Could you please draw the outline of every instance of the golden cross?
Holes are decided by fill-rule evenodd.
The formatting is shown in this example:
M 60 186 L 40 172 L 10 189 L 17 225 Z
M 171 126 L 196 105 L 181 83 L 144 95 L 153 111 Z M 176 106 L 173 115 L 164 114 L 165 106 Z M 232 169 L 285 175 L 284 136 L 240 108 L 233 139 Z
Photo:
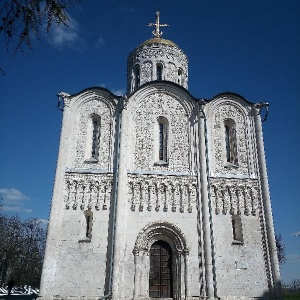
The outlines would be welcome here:
M 159 18 L 160 14 L 160 13 L 158 10 L 156 13 L 156 23 L 148 23 L 147 26 L 155 26 L 155 30 L 152 32 L 153 34 L 156 38 L 160 38 L 163 33 L 164 32 L 160 31 L 160 27 L 165 27 L 170 25 L 166 24 L 160 24 Z

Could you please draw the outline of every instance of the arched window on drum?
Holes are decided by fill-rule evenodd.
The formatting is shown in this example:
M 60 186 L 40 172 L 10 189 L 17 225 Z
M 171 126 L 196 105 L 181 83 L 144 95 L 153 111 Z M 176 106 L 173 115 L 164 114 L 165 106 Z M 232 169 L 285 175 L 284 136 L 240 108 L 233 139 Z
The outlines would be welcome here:
M 137 64 L 134 68 L 134 90 L 136 90 L 140 85 L 140 66 L 138 65 Z
M 178 72 L 177 82 L 178 84 L 183 86 L 183 73 L 181 69 L 179 69 Z
M 163 68 L 162 64 L 157 64 L 156 67 L 156 80 L 163 80 Z

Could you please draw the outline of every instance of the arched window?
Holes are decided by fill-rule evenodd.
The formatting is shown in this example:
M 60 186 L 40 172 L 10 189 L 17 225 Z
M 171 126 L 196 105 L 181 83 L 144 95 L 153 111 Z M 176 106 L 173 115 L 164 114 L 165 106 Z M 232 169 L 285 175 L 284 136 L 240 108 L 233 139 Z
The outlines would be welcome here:
M 231 220 L 232 225 L 233 243 L 235 243 L 239 244 L 243 243 L 242 223 L 241 219 L 242 218 L 238 215 L 232 215 L 232 219 Z
M 86 220 L 86 238 L 91 239 L 92 235 L 92 231 L 93 217 L 93 212 L 90 210 L 86 210 L 84 213 Z
M 138 64 L 136 67 L 135 65 L 134 72 L 134 89 L 136 90 L 140 85 L 140 68 Z
M 161 64 L 157 64 L 156 69 L 156 79 L 158 80 L 162 80 L 163 78 L 163 66 Z
M 149 284 L 149 297 L 158 298 L 173 298 L 173 281 L 172 262 L 173 260 L 172 255 L 172 251 L 171 247 L 167 242 L 159 240 L 153 243 L 150 249 L 150 261 Z
M 224 123 L 225 139 L 225 146 L 226 162 L 231 164 L 238 165 L 237 149 L 236 136 L 235 122 L 231 119 L 227 119 Z
M 100 118 L 97 116 L 93 116 L 92 119 L 92 144 L 91 155 L 91 159 L 96 160 L 98 161 L 99 157 L 100 141 Z
M 168 160 L 168 121 L 167 119 L 163 117 L 159 117 L 158 120 L 159 138 L 158 143 L 159 147 L 158 156 L 159 161 L 162 161 L 167 162 Z
M 178 77 L 177 81 L 179 85 L 183 85 L 183 76 L 182 71 L 180 68 L 178 71 Z

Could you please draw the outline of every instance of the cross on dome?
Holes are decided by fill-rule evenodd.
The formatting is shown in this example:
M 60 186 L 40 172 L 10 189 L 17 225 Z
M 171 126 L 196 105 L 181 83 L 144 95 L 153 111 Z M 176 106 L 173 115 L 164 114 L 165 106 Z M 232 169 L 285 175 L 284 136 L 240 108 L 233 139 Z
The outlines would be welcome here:
M 170 25 L 166 24 L 160 24 L 159 17 L 160 17 L 160 13 L 158 10 L 156 13 L 156 23 L 148 23 L 147 26 L 155 26 L 155 30 L 152 32 L 153 34 L 156 38 L 160 38 L 163 33 L 164 32 L 160 31 L 160 27 L 166 27 Z

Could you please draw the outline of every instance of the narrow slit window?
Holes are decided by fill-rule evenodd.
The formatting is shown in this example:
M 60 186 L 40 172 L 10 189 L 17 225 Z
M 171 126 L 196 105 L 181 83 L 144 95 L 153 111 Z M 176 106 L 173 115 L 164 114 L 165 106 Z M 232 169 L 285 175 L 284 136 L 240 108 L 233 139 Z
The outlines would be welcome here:
M 86 222 L 86 232 L 85 234 L 86 238 L 91 239 L 92 237 L 92 232 L 93 216 L 93 212 L 91 210 L 87 210 L 83 213 L 85 214 Z
M 159 149 L 158 157 L 159 161 L 162 161 L 167 162 L 168 146 L 168 122 L 166 118 L 160 117 L 158 120 L 159 138 L 158 143 L 159 147 L 158 151 Z
M 139 66 L 136 66 L 134 70 L 134 81 L 135 79 L 134 87 L 135 91 L 140 85 L 140 70 Z
M 237 150 L 236 136 L 235 123 L 233 120 L 226 120 L 224 124 L 225 136 L 225 146 L 226 162 L 229 163 L 236 165 L 238 165 Z
M 179 85 L 183 85 L 182 82 L 183 84 L 182 79 L 182 70 L 179 69 L 178 72 L 178 83 Z
M 160 65 L 157 65 L 157 69 L 156 72 L 157 70 L 156 74 L 157 80 L 162 80 L 162 75 L 163 69 L 162 65 L 158 64 Z
M 160 160 L 164 160 L 164 124 L 160 123 L 159 126 L 159 158 Z
M 230 143 L 229 130 L 229 126 L 227 125 L 225 125 L 225 137 L 226 153 L 226 158 L 227 162 L 231 162 L 230 147 Z
M 96 119 L 92 119 L 92 126 L 93 130 L 92 139 L 92 143 L 91 158 L 98 160 L 99 158 L 100 139 L 100 120 Z
M 89 237 L 90 233 L 89 235 L 90 231 L 90 221 L 91 217 L 89 216 L 87 216 L 86 219 L 87 224 L 86 227 L 86 237 Z
M 241 217 L 238 215 L 232 215 L 231 221 L 232 229 L 233 243 L 239 244 L 243 243 L 243 239 L 242 224 Z
M 237 240 L 236 226 L 236 222 L 233 218 L 232 220 L 232 226 L 233 236 L 233 240 Z

